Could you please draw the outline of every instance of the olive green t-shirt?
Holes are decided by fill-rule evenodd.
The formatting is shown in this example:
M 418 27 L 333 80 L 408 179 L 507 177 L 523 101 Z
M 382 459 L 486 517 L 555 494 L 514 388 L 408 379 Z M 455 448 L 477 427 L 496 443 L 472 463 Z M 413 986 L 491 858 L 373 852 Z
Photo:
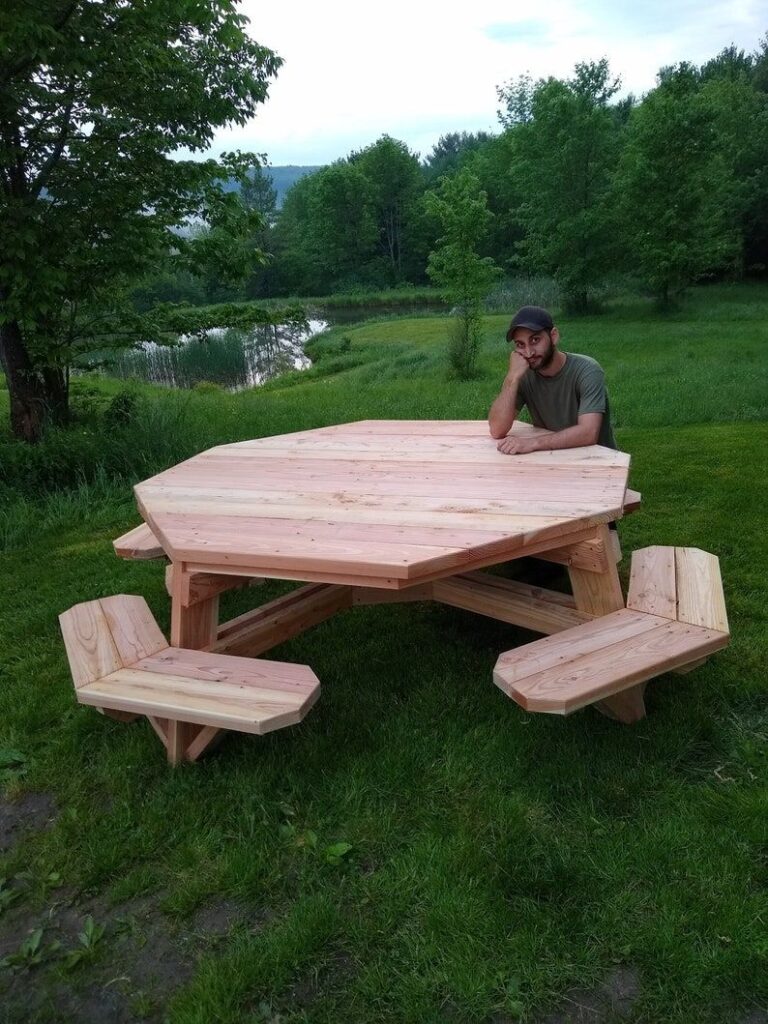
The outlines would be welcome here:
M 528 408 L 534 425 L 554 432 L 576 425 L 580 415 L 588 413 L 602 413 L 603 418 L 597 444 L 617 449 L 610 420 L 609 402 L 602 367 L 593 359 L 585 355 L 566 353 L 566 361 L 562 369 L 553 376 L 542 376 L 529 369 L 518 384 L 517 399 L 518 410 L 524 406 Z

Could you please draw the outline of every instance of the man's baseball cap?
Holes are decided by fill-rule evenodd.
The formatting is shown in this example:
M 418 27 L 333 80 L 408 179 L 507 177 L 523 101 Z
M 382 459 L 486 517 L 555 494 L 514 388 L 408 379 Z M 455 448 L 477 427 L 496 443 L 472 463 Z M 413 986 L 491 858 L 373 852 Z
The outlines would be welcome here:
M 553 319 L 547 310 L 539 306 L 527 305 L 520 308 L 515 315 L 506 334 L 507 341 L 513 341 L 512 336 L 515 330 L 520 327 L 533 331 L 551 331 L 554 326 Z

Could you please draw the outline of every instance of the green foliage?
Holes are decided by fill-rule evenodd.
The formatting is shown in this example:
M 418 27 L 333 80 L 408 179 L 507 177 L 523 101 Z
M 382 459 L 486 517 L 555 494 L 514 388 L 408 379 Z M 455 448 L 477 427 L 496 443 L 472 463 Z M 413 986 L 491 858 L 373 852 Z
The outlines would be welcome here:
M 481 150 L 492 138 L 491 134 L 484 132 L 471 133 L 463 131 L 461 132 L 451 132 L 441 136 L 429 155 L 424 159 L 423 168 L 427 182 L 435 181 L 447 174 L 452 174 L 459 170 L 471 155 Z
M 482 241 L 490 217 L 484 192 L 480 189 L 478 180 L 467 167 L 455 175 L 444 179 L 436 192 L 428 193 L 425 200 L 428 207 L 441 224 L 443 235 L 438 241 L 438 248 L 429 256 L 428 273 L 448 301 L 456 305 L 456 320 L 450 327 L 449 348 L 449 362 L 460 379 L 467 380 L 475 376 L 482 327 L 481 302 L 499 272 L 490 258 L 480 256 L 477 250 Z
M 222 181 L 243 178 L 254 157 L 227 153 L 218 160 L 175 159 L 180 149 L 196 154 L 207 148 L 217 127 L 249 120 L 282 61 L 246 35 L 246 20 L 231 0 L 189 4 L 186 0 L 152 0 L 138 5 L 112 0 L 79 0 L 73 4 L 15 5 L 3 16 L 0 109 L 0 175 L 3 185 L 0 203 L 4 241 L 0 257 L 0 289 L 3 299 L 0 352 L 12 392 L 11 419 L 17 435 L 37 439 L 44 411 L 59 419 L 66 417 L 67 367 L 79 350 L 131 343 L 140 323 L 128 315 L 127 288 L 148 272 L 172 265 L 199 274 L 205 269 L 228 281 L 246 276 L 258 255 L 247 242 L 261 217 L 244 208 L 237 194 L 223 191 Z M 198 235 L 182 235 L 176 228 L 194 218 L 205 227 Z
M 525 76 L 500 94 L 507 102 L 507 125 L 513 117 L 514 145 L 511 172 L 515 177 L 521 199 L 518 216 L 526 232 L 519 244 L 520 261 L 529 272 L 553 275 L 563 292 L 566 306 L 580 312 L 586 309 L 592 291 L 600 285 L 617 252 L 616 225 L 611 202 L 611 181 L 619 149 L 618 127 L 607 105 L 618 88 L 618 81 L 611 81 L 608 63 L 604 59 L 598 63 L 577 64 L 574 77 L 567 81 L 552 79 L 539 81 L 535 86 Z
M 93 959 L 105 932 L 105 924 L 96 924 L 92 916 L 88 915 L 85 920 L 82 932 L 78 932 L 79 947 L 68 952 L 65 957 L 64 963 L 65 969 L 71 969 L 79 965 L 84 961 Z
M 637 272 L 664 303 L 701 277 L 733 263 L 737 248 L 737 230 L 733 218 L 734 209 L 731 179 L 714 131 L 714 111 L 707 94 L 700 91 L 695 69 L 684 65 L 664 71 L 658 88 L 647 96 L 631 117 L 617 185 L 624 211 L 625 240 Z

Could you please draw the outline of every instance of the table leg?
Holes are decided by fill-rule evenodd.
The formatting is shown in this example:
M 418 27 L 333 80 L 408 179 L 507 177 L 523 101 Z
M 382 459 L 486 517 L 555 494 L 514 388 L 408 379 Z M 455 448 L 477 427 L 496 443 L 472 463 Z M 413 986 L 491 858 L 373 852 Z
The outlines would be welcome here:
M 206 649 L 213 645 L 217 637 L 218 625 L 219 598 L 218 594 L 190 604 L 190 575 L 184 563 L 174 563 L 174 569 L 171 579 L 171 597 L 172 603 L 171 626 L 171 646 L 190 649 Z
M 606 567 L 597 572 L 569 566 L 568 571 L 577 608 L 593 615 L 606 615 L 625 607 L 617 566 L 613 558 L 608 558 Z M 595 703 L 594 707 L 606 716 L 626 724 L 631 724 L 645 717 L 644 692 L 646 684 L 640 683 L 618 694 Z M 611 532 L 607 526 L 601 526 L 596 537 L 604 543 L 606 552 L 614 550 L 610 537 Z

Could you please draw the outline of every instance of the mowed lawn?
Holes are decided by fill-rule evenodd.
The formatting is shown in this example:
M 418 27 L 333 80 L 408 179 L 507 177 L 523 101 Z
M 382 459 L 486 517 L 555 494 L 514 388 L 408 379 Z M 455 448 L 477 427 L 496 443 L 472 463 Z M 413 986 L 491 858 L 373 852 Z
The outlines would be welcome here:
M 109 381 L 76 384 L 77 425 L 28 453 L 0 438 L 0 785 L 0 1022 L 169 1021 L 173 1024 L 392 1022 L 596 1022 L 757 1024 L 768 1019 L 767 735 L 768 509 L 768 288 L 702 288 L 674 315 L 658 315 L 641 303 L 612 307 L 601 317 L 563 321 L 563 348 L 594 355 L 607 371 L 619 444 L 632 455 L 631 485 L 643 493 L 643 508 L 620 524 L 625 584 L 631 550 L 650 544 L 696 545 L 720 555 L 732 632 L 732 644 L 691 675 L 665 675 L 648 686 L 648 718 L 632 728 L 615 724 L 589 708 L 568 718 L 525 714 L 491 684 L 496 655 L 533 635 L 468 613 L 430 604 L 355 608 L 273 651 L 274 657 L 311 664 L 322 682 L 322 699 L 301 725 L 260 738 L 233 734 L 200 763 L 170 770 L 148 723 L 119 724 L 76 704 L 55 617 L 76 602 L 112 593 L 143 594 L 166 631 L 169 611 L 160 564 L 119 562 L 110 541 L 137 522 L 130 483 L 212 444 L 362 418 L 483 418 L 504 373 L 506 317 L 488 317 L 479 379 L 466 383 L 447 378 L 444 318 L 393 320 L 339 329 L 318 343 L 314 370 L 239 396 L 205 389 L 183 394 L 137 387 L 128 425 L 104 427 L 104 411 L 121 387 Z M 283 583 L 222 599 L 224 616 L 284 591 Z M 7 395 L 0 391 L 0 416 L 7 419 Z

